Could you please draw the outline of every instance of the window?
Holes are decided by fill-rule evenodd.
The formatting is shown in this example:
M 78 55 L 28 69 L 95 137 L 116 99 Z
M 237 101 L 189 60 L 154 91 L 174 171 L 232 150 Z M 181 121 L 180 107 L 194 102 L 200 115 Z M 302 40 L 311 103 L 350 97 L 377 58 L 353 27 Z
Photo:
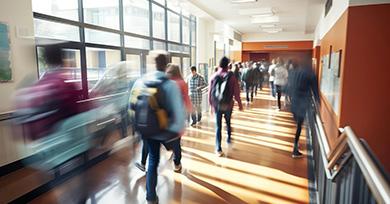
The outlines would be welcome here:
M 179 66 L 180 69 L 181 65 L 181 61 L 180 57 L 176 57 L 175 56 L 171 57 L 171 63 L 175 64 Z
M 61 0 L 32 0 L 32 10 L 35 12 L 67 19 L 77 21 L 79 20 L 78 11 L 78 0 L 65 0 L 67 1 Z
M 180 19 L 179 15 L 173 13 L 169 11 L 168 14 L 168 40 L 178 42 L 180 42 Z
M 87 47 L 86 49 L 87 71 L 88 88 L 91 90 L 93 87 L 98 81 L 100 79 L 104 76 L 106 70 L 111 68 L 116 64 L 121 61 L 120 52 L 119 50 L 114 50 L 97 48 L 93 48 Z
M 85 41 L 88 43 L 103 44 L 107 45 L 120 46 L 120 38 L 119 34 L 112 33 L 101 31 L 90 29 L 85 29 Z
M 179 53 L 182 52 L 182 48 L 183 49 L 181 45 L 180 45 L 169 43 L 168 46 L 168 51 L 171 52 Z
M 189 45 L 190 43 L 190 21 L 188 19 L 184 18 L 182 18 L 182 43 L 185 44 Z
M 153 0 L 153 1 L 158 3 L 164 6 L 165 6 L 165 0 Z M 168 1 L 169 1 L 170 0 L 168 0 Z
M 191 63 L 192 65 L 196 65 L 196 48 L 195 47 L 191 47 Z
M 156 50 L 166 50 L 166 46 L 165 42 L 157 41 L 153 41 L 153 49 Z
M 163 39 L 165 39 L 166 35 L 165 34 L 165 12 L 164 8 L 161 7 L 154 4 L 152 9 L 153 11 L 153 37 Z
M 192 46 L 196 46 L 196 23 L 195 21 L 191 21 L 191 44 Z
M 70 41 L 80 41 L 79 34 L 79 28 L 76 26 L 53 22 L 39 19 L 34 19 L 34 23 L 35 37 L 54 39 Z
M 182 46 L 182 52 L 186 54 L 189 54 L 190 52 L 190 47 L 188 46 Z
M 183 60 L 182 75 L 185 80 L 186 78 L 190 73 L 190 69 L 191 65 L 190 58 L 186 57 L 184 57 Z
M 87 23 L 101 26 L 116 29 L 120 30 L 119 29 L 119 0 L 83 0 L 84 12 L 84 21 Z
M 178 12 L 176 13 L 180 13 L 181 8 L 179 0 L 168 0 L 167 3 L 167 7 L 172 10 Z
M 129 32 L 141 35 L 149 36 L 149 2 L 146 0 L 125 0 L 123 1 L 124 9 L 124 31 Z
M 140 55 L 132 54 L 126 54 L 126 64 L 128 72 L 127 75 L 128 78 L 136 78 L 140 76 L 141 66 L 141 59 Z
M 131 48 L 144 49 L 149 50 L 150 48 L 150 41 L 147 39 L 140 38 L 129 36 L 125 36 L 125 47 Z

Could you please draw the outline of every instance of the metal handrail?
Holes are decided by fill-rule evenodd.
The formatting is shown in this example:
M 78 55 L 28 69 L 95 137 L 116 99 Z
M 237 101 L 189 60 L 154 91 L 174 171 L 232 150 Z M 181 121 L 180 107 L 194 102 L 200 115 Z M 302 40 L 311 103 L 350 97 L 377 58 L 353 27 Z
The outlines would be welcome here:
M 390 189 L 389 185 L 379 169 L 369 155 L 354 133 L 351 127 L 347 126 L 349 127 L 345 127 L 345 131 L 347 135 L 348 141 L 348 145 L 356 160 L 363 174 L 366 181 L 369 186 L 371 191 L 376 199 L 380 203 L 390 203 Z
M 375 163 L 354 133 L 351 127 L 348 126 L 341 130 L 343 130 L 346 137 L 344 137 L 347 142 L 349 148 L 352 153 L 348 154 L 344 161 L 348 159 L 352 156 L 354 157 L 373 195 L 378 203 L 390 203 L 390 188 L 388 183 L 385 177 Z M 347 162 L 341 162 L 340 166 L 336 170 L 332 172 L 333 165 L 328 166 L 332 160 L 334 156 L 340 158 L 340 154 L 328 154 L 331 152 L 329 146 L 325 133 L 322 122 L 318 114 L 318 109 L 316 104 L 314 102 L 315 114 L 315 125 L 317 129 L 318 133 L 317 135 L 319 143 L 320 149 L 320 153 L 324 164 L 326 177 L 332 181 L 338 173 L 342 170 L 346 163 Z M 332 155 L 332 157 L 328 159 L 327 155 Z

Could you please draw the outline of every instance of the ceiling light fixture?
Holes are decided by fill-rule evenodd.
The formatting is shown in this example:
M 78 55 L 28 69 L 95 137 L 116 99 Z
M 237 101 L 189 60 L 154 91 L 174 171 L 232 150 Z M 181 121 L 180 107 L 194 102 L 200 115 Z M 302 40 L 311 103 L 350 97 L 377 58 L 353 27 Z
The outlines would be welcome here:
M 252 3 L 257 2 L 257 0 L 231 0 L 231 3 Z
M 275 10 L 271 7 L 262 7 L 258 8 L 254 8 L 244 9 L 239 9 L 238 12 L 239 15 L 266 15 L 275 14 Z
M 274 28 L 278 25 L 274 24 L 263 24 L 259 26 L 262 28 Z
M 251 23 L 254 24 L 265 24 L 278 23 L 279 21 L 279 17 L 277 16 L 272 16 L 268 17 L 254 18 L 251 19 Z
M 265 29 L 261 29 L 265 32 L 270 33 L 277 33 L 282 31 L 284 29 L 280 28 L 267 28 Z

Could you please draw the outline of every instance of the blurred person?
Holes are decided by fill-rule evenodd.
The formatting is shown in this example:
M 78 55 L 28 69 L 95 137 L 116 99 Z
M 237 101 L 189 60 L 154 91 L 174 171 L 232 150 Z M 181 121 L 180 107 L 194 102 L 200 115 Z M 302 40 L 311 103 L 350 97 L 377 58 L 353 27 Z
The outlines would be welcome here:
M 274 80 L 274 84 L 276 89 L 277 95 L 278 110 L 281 110 L 281 97 L 287 83 L 288 72 L 284 65 L 283 60 L 280 58 L 278 58 L 277 61 L 277 65 L 274 72 L 275 73 Z
M 262 74 L 263 74 L 260 69 L 260 63 L 254 63 L 253 66 L 254 72 L 253 70 L 254 74 L 254 94 L 257 95 L 257 90 L 259 87 L 261 91 L 262 87 L 262 78 L 263 78 Z
M 292 89 L 293 87 L 294 81 L 297 65 L 295 60 L 291 59 L 290 58 L 286 64 L 286 65 L 288 72 L 287 82 L 286 89 L 286 100 L 285 100 L 287 105 L 290 106 L 291 106 Z
M 241 85 L 241 73 L 240 69 L 239 64 L 235 63 L 237 64 L 234 64 L 234 68 L 233 73 L 236 78 L 239 85 L 240 87 Z
M 168 53 L 164 51 L 154 51 L 150 54 L 154 56 L 157 70 L 146 75 L 143 78 L 136 81 L 130 93 L 131 109 L 135 112 L 134 117 L 135 129 L 142 137 L 146 142 L 149 155 L 149 163 L 146 181 L 146 199 L 148 203 L 158 203 L 158 198 L 156 193 L 157 177 L 157 173 L 160 157 L 160 148 L 161 144 L 168 143 L 177 139 L 184 128 L 185 114 L 182 96 L 179 88 L 176 83 L 168 78 L 165 72 L 167 67 L 168 59 Z
M 245 64 L 247 67 L 243 69 L 242 77 L 242 81 L 243 81 L 245 85 L 246 99 L 247 105 L 251 102 L 253 102 L 253 95 L 254 89 L 255 75 L 254 70 L 249 62 Z
M 63 58 L 64 58 L 64 54 L 61 48 L 61 44 L 54 44 L 44 46 L 43 58 L 47 64 L 48 69 L 38 81 L 32 84 L 32 86 L 25 88 L 19 90 L 16 95 L 16 106 L 17 110 L 16 114 L 20 116 L 18 119 L 18 123 L 23 125 L 25 130 L 26 136 L 31 140 L 36 140 L 46 136 L 53 132 L 54 128 L 58 123 L 71 116 L 83 111 L 77 103 L 77 101 L 81 99 L 81 94 L 76 83 L 69 81 L 72 79 L 67 71 L 63 69 L 64 65 Z
M 317 103 L 320 103 L 319 93 L 318 89 L 318 85 L 315 74 L 311 68 L 311 58 L 308 57 L 301 59 L 298 70 L 297 68 L 294 75 L 293 75 L 291 87 L 291 110 L 293 114 L 297 127 L 292 155 L 293 158 L 297 158 L 302 157 L 302 153 L 299 150 L 299 139 L 301 132 L 303 122 L 307 112 L 310 107 L 312 92 L 314 95 L 314 97 Z
M 233 108 L 234 103 L 233 98 L 237 101 L 240 112 L 243 108 L 240 97 L 240 92 L 237 80 L 233 73 L 228 71 L 228 65 L 230 60 L 226 57 L 223 57 L 220 61 L 219 65 L 220 67 L 218 71 L 211 78 L 209 92 L 209 102 L 212 109 L 215 113 L 216 121 L 216 154 L 221 157 L 223 153 L 221 145 L 221 141 L 222 135 L 221 136 L 222 124 L 222 116 L 224 116 L 226 122 L 227 130 L 227 143 L 230 144 L 231 142 L 231 119 Z
M 201 105 L 202 101 L 202 89 L 206 87 L 207 83 L 205 82 L 204 77 L 197 73 L 197 67 L 193 66 L 189 69 L 191 69 L 191 73 L 187 78 L 187 83 L 189 87 L 189 94 L 193 107 L 191 117 L 192 121 L 191 126 L 195 126 L 196 124 L 197 123 L 201 121 L 202 115 L 202 109 Z
M 272 59 L 271 64 L 269 67 L 268 71 L 269 75 L 269 80 L 271 91 L 272 96 L 275 97 L 276 97 L 275 84 L 274 86 L 275 73 L 275 69 L 277 65 L 276 64 L 276 59 Z

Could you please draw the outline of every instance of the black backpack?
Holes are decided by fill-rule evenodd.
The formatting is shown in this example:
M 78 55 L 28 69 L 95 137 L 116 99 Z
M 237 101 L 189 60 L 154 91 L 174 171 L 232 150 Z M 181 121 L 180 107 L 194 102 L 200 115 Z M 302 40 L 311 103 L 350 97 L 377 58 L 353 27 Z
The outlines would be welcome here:
M 135 131 L 139 132 L 144 139 L 154 139 L 154 136 L 161 134 L 168 128 L 168 124 L 169 120 L 168 112 L 164 103 L 165 101 L 165 93 L 161 89 L 163 84 L 169 80 L 164 77 L 158 82 L 151 83 L 149 82 L 144 82 L 145 87 L 138 89 L 132 90 L 132 100 L 134 100 L 130 102 L 130 108 L 135 111 L 134 118 L 134 125 Z
M 218 74 L 215 78 L 211 92 L 212 96 L 211 97 L 215 106 L 216 110 L 222 111 L 226 111 L 230 108 L 231 98 L 229 87 L 228 83 L 230 78 L 233 74 L 232 72 L 228 72 L 224 77 Z

